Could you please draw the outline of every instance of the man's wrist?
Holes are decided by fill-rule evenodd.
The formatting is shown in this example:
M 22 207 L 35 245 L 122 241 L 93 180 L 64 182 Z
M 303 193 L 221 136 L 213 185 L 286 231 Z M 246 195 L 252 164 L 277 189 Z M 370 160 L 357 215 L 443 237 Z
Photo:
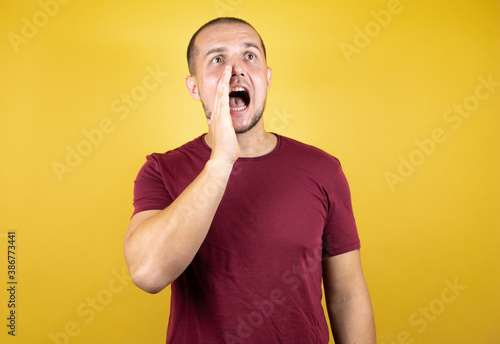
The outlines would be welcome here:
M 227 177 L 229 176 L 232 170 L 234 164 L 235 163 L 228 160 L 215 158 L 211 157 L 207 162 L 205 166 L 205 170 L 212 175 L 215 175 Z

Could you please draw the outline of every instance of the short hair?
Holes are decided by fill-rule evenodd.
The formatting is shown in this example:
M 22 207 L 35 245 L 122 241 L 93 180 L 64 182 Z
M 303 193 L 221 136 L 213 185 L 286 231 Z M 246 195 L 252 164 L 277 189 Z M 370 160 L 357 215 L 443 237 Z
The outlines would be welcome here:
M 194 59 L 198 52 L 195 43 L 196 38 L 201 31 L 206 28 L 213 25 L 221 23 L 239 23 L 247 25 L 255 31 L 259 37 L 263 51 L 265 59 L 267 60 L 266 51 L 264 43 L 260 35 L 251 24 L 242 19 L 234 17 L 218 17 L 206 23 L 197 30 L 192 37 L 189 43 L 187 50 L 187 59 L 189 71 L 191 75 L 195 75 L 195 63 Z

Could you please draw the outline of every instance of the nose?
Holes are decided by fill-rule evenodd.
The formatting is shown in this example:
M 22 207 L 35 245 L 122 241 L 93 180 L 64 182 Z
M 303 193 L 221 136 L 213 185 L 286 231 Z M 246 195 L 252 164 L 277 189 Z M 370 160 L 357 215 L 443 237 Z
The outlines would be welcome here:
M 244 67 L 241 62 L 237 56 L 234 56 L 231 62 L 232 68 L 232 72 L 231 77 L 244 77 L 246 73 Z

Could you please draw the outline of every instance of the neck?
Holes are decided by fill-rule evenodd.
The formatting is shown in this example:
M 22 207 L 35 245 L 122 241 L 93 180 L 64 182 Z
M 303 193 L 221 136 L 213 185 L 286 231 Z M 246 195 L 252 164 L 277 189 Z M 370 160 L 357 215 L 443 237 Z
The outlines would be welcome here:
M 262 121 L 253 128 L 247 132 L 241 134 L 237 134 L 237 138 L 240 148 L 240 157 L 256 157 L 265 155 L 269 153 L 274 150 L 277 144 L 277 137 L 273 134 L 266 131 L 264 129 Z M 208 146 L 212 149 L 211 135 L 205 135 L 205 140 Z
M 269 153 L 274 150 L 277 144 L 277 137 L 273 134 L 263 130 L 257 134 L 250 133 L 253 129 L 246 133 L 237 135 L 238 142 L 240 146 L 240 157 L 256 157 L 265 155 Z

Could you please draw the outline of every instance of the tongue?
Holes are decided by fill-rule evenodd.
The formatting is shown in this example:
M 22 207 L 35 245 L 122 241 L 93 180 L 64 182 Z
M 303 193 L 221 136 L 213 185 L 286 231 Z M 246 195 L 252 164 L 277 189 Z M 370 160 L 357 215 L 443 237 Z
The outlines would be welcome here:
M 244 100 L 240 97 L 229 97 L 229 106 L 233 108 L 238 108 L 244 106 L 245 104 Z

